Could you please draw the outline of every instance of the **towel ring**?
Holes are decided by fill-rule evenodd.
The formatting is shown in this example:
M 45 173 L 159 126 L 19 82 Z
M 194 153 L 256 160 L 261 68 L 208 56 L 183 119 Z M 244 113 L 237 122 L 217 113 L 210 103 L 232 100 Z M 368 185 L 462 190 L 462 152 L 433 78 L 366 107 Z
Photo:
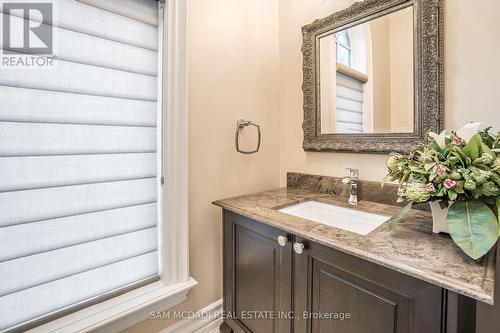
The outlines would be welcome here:
M 235 137 L 235 139 L 236 151 L 243 154 L 252 154 L 258 152 L 260 148 L 261 142 L 261 132 L 260 125 L 257 124 L 250 121 L 246 121 L 246 120 L 241 119 L 237 121 L 237 123 Z M 258 134 L 257 146 L 255 150 L 251 151 L 245 151 L 240 149 L 239 144 L 239 135 L 240 131 L 246 127 L 248 126 L 254 126 L 257 128 Z

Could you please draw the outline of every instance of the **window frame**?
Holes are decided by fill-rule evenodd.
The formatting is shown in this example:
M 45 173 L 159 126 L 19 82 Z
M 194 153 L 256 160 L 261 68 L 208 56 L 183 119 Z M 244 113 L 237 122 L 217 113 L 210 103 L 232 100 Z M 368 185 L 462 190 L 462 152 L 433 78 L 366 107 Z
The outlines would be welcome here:
M 335 34 L 336 51 L 336 55 L 337 61 L 343 64 L 348 67 L 352 67 L 352 50 L 350 38 L 349 34 L 347 30 L 343 30 Z M 348 62 L 349 63 L 345 64 L 339 61 L 339 50 L 341 49 L 347 51 L 347 58 Z M 342 35 L 345 39 L 347 43 L 343 43 L 339 41 L 339 38 L 337 38 L 337 35 L 341 36 Z
M 159 62 L 159 73 L 162 83 L 159 88 L 160 104 L 158 115 L 158 132 L 157 141 L 159 154 L 158 163 L 158 198 L 159 254 L 160 280 L 75 312 L 31 329 L 29 333 L 48 332 L 89 332 L 97 329 L 101 332 L 116 332 L 149 318 L 151 312 L 166 310 L 184 301 L 190 290 L 198 284 L 189 274 L 188 183 L 188 163 L 187 66 L 187 3 L 181 0 L 159 1 L 164 16 L 160 21 L 160 48 L 162 56 Z

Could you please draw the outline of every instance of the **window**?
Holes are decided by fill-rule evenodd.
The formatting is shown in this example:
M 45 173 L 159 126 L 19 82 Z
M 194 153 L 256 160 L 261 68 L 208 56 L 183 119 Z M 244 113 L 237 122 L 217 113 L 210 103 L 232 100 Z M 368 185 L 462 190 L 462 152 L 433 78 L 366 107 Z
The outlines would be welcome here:
M 182 282 L 192 287 L 183 268 L 186 264 L 184 258 L 168 259 L 168 265 L 162 253 L 169 245 L 165 235 L 170 226 L 160 223 L 163 212 L 161 208 L 162 191 L 160 181 L 162 174 L 162 50 L 163 14 L 156 0 L 130 0 L 102 2 L 89 0 L 52 0 L 53 44 L 55 59 L 52 66 L 38 67 L 18 66 L 14 68 L 0 66 L 0 201 L 0 331 L 22 331 L 96 303 L 161 279 L 162 286 Z M 24 25 L 22 10 L 7 12 L 4 6 L 2 20 L 9 20 L 11 30 Z M 177 284 L 174 290 L 149 287 L 151 298 L 157 299 L 185 291 Z M 184 228 L 176 227 L 169 236 L 185 240 Z M 184 251 L 177 243 L 178 250 L 169 249 L 170 254 Z M 12 55 L 19 58 L 27 55 L 15 51 Z M 4 42 L 3 56 L 7 56 L 7 47 Z M 171 266 L 176 276 L 169 275 Z M 39 20 L 38 16 L 28 16 L 33 20 Z
M 363 108 L 364 98 L 363 94 L 364 86 L 363 82 L 344 74 L 337 72 L 336 81 L 336 133 L 363 133 Z
M 347 30 L 342 31 L 335 34 L 336 50 L 337 62 L 349 67 L 351 67 L 351 46 L 349 36 Z
M 366 91 L 372 86 L 367 77 L 368 59 L 367 40 L 366 35 L 370 33 L 366 31 L 367 25 L 359 25 L 340 32 L 335 35 L 337 55 L 338 59 L 337 62 L 349 68 L 337 66 L 336 77 L 336 132 L 341 133 L 362 133 L 364 129 L 367 129 L 367 116 L 368 106 Z

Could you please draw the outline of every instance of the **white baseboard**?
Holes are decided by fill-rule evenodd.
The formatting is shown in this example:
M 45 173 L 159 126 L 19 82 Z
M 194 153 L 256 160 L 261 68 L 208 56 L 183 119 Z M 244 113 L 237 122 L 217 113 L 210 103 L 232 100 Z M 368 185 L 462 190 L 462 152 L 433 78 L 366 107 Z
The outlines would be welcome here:
M 160 331 L 157 333 L 219 333 L 219 327 L 222 322 L 222 316 L 223 306 L 222 299 L 215 302 L 196 312 L 196 319 L 183 319 Z

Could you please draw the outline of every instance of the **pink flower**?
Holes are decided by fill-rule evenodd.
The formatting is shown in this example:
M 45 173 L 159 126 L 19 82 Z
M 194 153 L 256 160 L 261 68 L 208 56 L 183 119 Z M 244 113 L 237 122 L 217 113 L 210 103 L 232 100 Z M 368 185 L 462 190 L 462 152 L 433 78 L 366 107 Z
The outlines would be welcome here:
M 433 183 L 427 183 L 425 187 L 428 192 L 432 192 L 435 191 L 435 187 Z
M 405 194 L 405 189 L 400 187 L 398 189 L 398 196 L 404 196 Z
M 444 188 L 450 189 L 455 187 L 457 183 L 453 180 L 448 178 L 449 179 L 446 179 L 443 183 L 443 185 L 446 187 Z
M 446 171 L 445 167 L 442 165 L 436 165 L 433 169 L 434 172 L 438 175 L 443 175 Z
M 457 145 L 461 145 L 465 144 L 465 140 L 464 140 L 461 138 L 457 136 L 456 135 L 453 139 L 453 144 Z

